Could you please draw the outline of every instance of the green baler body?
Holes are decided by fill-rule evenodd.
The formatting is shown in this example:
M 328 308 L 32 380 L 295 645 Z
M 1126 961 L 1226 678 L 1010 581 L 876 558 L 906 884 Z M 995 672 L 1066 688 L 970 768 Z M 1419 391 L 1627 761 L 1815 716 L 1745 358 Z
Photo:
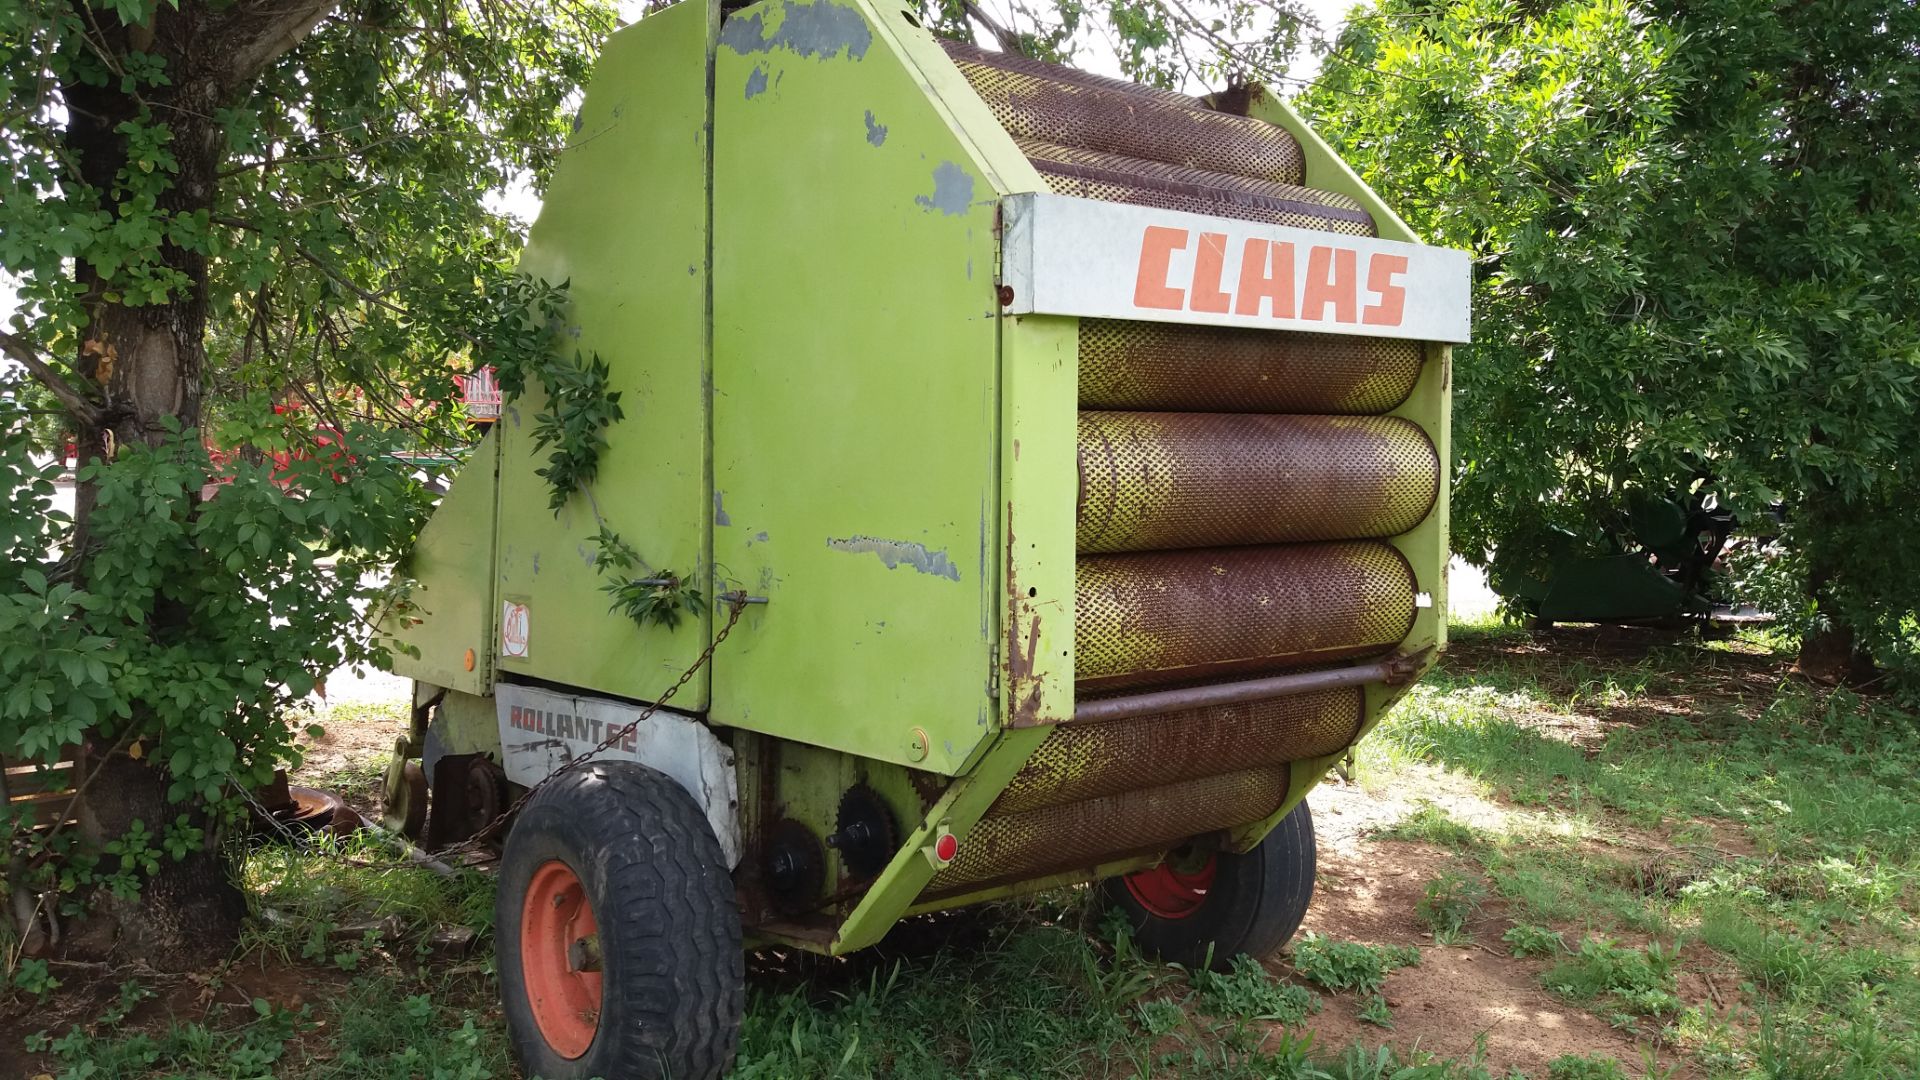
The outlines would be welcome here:
M 619 534 L 655 572 L 681 574 L 707 594 L 757 597 L 713 657 L 671 701 L 718 732 L 734 753 L 745 854 L 738 872 L 750 937 L 837 953 L 873 942 L 903 914 L 1138 869 L 1163 857 L 1171 842 L 1146 823 L 1174 794 L 1110 803 L 1124 784 L 1084 782 L 1113 765 L 1113 747 L 1049 739 L 1076 726 L 1076 670 L 1081 320 L 1060 314 L 1011 314 L 1003 290 L 1004 198 L 1051 186 L 943 47 L 900 10 L 865 2 L 767 0 L 736 11 L 682 2 L 614 35 L 587 90 L 575 138 L 557 168 L 521 266 L 570 290 L 570 325 L 555 346 L 607 362 L 626 417 L 610 427 L 597 480 L 552 512 L 533 434 L 538 388 L 510 404 L 464 468 L 404 571 L 418 582 L 416 620 L 391 627 L 415 652 L 394 665 L 441 702 L 436 736 L 450 751 L 499 751 L 490 698 L 497 682 L 535 684 L 632 703 L 656 700 L 707 648 L 727 607 L 669 629 L 611 612 L 590 539 L 603 527 Z M 1422 599 L 1388 653 L 1403 660 L 1399 677 L 1350 689 L 1360 703 L 1353 728 L 1304 757 L 1267 750 L 1278 784 L 1235 820 L 1209 823 L 1235 851 L 1257 843 L 1444 645 L 1447 500 L 1443 482 L 1419 523 L 1391 538 Z M 844 791 L 858 784 L 881 796 L 898 822 L 897 852 L 883 871 L 856 881 L 831 853 L 819 904 L 777 910 L 759 893 L 757 857 L 776 822 L 831 833 Z M 1282 102 L 1255 93 L 1243 112 L 1292 133 L 1305 157 L 1305 187 L 1344 196 L 1368 212 L 1381 239 L 1413 242 L 1410 232 Z M 1387 414 L 1417 424 L 1441 464 L 1448 460 L 1448 348 L 1428 342 L 1410 393 Z M 1064 843 L 1054 859 L 1026 833 L 1053 828 L 1082 834 L 1106 812 L 1117 841 Z M 959 837 L 962 859 L 943 870 L 927 850 L 945 830 Z M 524 612 L 524 647 L 502 654 L 502 621 Z

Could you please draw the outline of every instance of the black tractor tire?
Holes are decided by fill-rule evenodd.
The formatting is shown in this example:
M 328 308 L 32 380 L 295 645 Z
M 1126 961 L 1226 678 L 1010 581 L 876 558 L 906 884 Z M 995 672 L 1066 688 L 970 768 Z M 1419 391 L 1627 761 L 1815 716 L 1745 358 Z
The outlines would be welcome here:
M 1178 912 L 1142 900 L 1149 895 L 1138 875 L 1104 880 L 1101 888 L 1108 902 L 1127 917 L 1141 950 L 1168 962 L 1223 971 L 1242 953 L 1258 958 L 1270 956 L 1294 936 L 1303 921 L 1312 898 L 1316 873 L 1316 847 L 1310 811 L 1303 800 L 1256 846 L 1243 854 L 1220 852 L 1211 856 L 1212 877 L 1190 909 Z
M 512 825 L 500 865 L 496 903 L 497 964 L 511 1043 L 527 1075 L 551 1080 L 651 1078 L 705 1080 L 722 1076 L 732 1065 L 745 1001 L 741 922 L 726 858 L 699 804 L 669 776 L 633 762 L 591 763 L 560 775 L 533 795 Z M 580 973 L 593 967 L 588 936 L 597 930 L 599 979 Z

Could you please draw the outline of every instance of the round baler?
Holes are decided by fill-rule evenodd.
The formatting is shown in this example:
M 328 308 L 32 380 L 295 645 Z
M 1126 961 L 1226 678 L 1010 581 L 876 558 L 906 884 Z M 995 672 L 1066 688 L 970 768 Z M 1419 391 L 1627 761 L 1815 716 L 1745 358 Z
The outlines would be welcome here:
M 1189 965 L 1275 949 L 1297 930 L 1312 892 L 1314 839 L 1303 796 L 1445 645 L 1449 344 L 1467 339 L 1467 256 L 1423 245 L 1283 102 L 1257 87 L 1199 99 L 937 40 L 907 11 L 865 0 L 766 0 L 739 8 L 679 3 L 613 36 L 597 69 L 522 260 L 525 273 L 568 288 L 567 322 L 553 348 L 605 368 L 626 416 L 608 427 L 596 479 L 550 510 L 538 384 L 501 409 L 401 569 L 411 592 L 387 617 L 398 672 L 416 680 L 414 726 L 395 756 L 394 795 L 430 846 L 503 835 L 496 944 L 513 1044 L 531 1072 L 546 1077 L 717 1076 L 730 1062 L 743 1002 L 742 948 L 776 944 L 836 955 L 874 943 L 902 916 L 1094 881 L 1154 952 Z M 693 613 L 672 625 L 610 608 L 606 588 L 637 580 Z M 631 567 L 606 560 L 609 535 L 633 555 Z

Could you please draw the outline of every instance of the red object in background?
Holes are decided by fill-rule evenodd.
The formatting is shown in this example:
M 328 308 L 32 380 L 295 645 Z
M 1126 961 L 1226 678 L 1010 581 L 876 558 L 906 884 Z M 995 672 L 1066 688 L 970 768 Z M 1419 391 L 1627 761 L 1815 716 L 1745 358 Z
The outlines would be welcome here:
M 469 420 L 475 423 L 488 424 L 495 422 L 500 416 L 502 404 L 502 393 L 496 380 L 496 369 L 489 365 L 480 368 L 470 374 L 454 376 L 459 392 L 459 398 L 466 407 Z
M 302 448 L 265 454 L 264 461 L 270 463 L 273 482 L 284 490 L 293 487 L 293 479 L 289 474 L 294 462 L 321 459 L 329 462 L 342 461 L 350 463 L 354 460 L 347 448 L 344 435 L 333 427 L 321 427 L 315 431 L 312 441 L 314 449 Z M 241 454 L 239 450 L 222 449 L 203 441 L 213 472 L 202 492 L 202 499 L 211 499 L 220 486 L 231 483 L 235 477 L 229 465 Z M 272 405 L 273 414 L 285 416 L 302 411 L 301 406 L 296 403 Z M 334 482 L 343 482 L 346 476 L 336 471 L 329 471 Z

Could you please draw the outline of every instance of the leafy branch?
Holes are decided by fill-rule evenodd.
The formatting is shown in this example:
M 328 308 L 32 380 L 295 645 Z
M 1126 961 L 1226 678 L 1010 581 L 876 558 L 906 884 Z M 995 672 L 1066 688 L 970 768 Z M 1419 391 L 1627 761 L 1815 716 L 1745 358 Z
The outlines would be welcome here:
M 552 285 L 526 275 L 516 275 L 493 296 L 493 317 L 479 340 L 481 362 L 493 364 L 506 401 L 518 400 L 533 378 L 546 392 L 548 409 L 537 416 L 534 436 L 536 450 L 552 449 L 547 466 L 536 471 L 550 487 L 549 507 L 557 513 L 573 493 L 594 481 L 606 443 L 605 428 L 624 418 L 619 392 L 609 390 L 610 368 L 597 354 L 585 359 L 577 350 L 570 360 L 555 351 L 552 343 L 564 316 L 567 283 Z
M 600 455 L 608 445 L 604 429 L 624 416 L 619 404 L 621 393 L 608 391 L 610 367 L 596 355 L 584 360 L 577 351 L 572 362 L 550 355 L 541 357 L 536 369 L 548 395 L 549 410 L 538 415 L 534 435 L 536 451 L 554 447 L 547 466 L 535 471 L 550 487 L 549 507 L 557 513 L 572 493 L 590 484 L 597 474 Z
M 673 572 L 649 572 L 636 551 L 616 534 L 603 525 L 591 541 L 597 548 L 596 571 L 602 574 L 618 571 L 623 572 L 600 588 L 614 599 L 608 611 L 622 613 L 643 628 L 650 624 L 675 629 L 683 615 L 698 617 L 706 611 L 706 601 L 701 591 L 688 585 L 684 577 Z M 639 569 L 642 576 L 629 576 L 626 572 Z

